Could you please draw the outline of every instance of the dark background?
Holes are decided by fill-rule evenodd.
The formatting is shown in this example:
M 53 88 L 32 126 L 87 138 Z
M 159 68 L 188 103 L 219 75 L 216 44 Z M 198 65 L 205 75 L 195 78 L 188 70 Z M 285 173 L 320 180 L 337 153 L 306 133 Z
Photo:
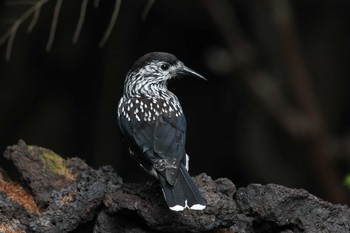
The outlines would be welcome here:
M 276 183 L 295 188 L 303 188 L 316 195 L 333 202 L 350 204 L 349 190 L 344 185 L 344 178 L 350 171 L 349 78 L 350 28 L 350 1 L 282 1 L 278 0 L 260 1 L 237 1 L 212 0 L 200 1 L 180 0 L 176 1 L 160 0 L 155 2 L 144 21 L 141 17 L 148 1 L 123 1 L 116 23 L 110 36 L 103 48 L 98 47 L 112 15 L 114 1 L 101 0 L 98 9 L 94 8 L 92 0 L 88 4 L 84 23 L 77 44 L 71 43 L 79 17 L 82 1 L 63 1 L 56 32 L 50 53 L 45 50 L 49 35 L 56 2 L 52 0 L 42 6 L 39 19 L 32 32 L 28 33 L 27 28 L 33 17 L 22 21 L 14 38 L 10 59 L 6 61 L 7 39 L 0 48 L 0 151 L 22 139 L 27 143 L 49 148 L 65 157 L 78 156 L 94 167 L 109 164 L 127 181 L 143 181 L 145 174 L 128 155 L 122 142 L 117 124 L 117 104 L 122 94 L 123 84 L 126 73 L 134 61 L 145 53 L 153 51 L 171 52 L 187 65 L 208 78 L 207 82 L 190 78 L 173 81 L 168 86 L 180 99 L 188 121 L 187 140 L 187 152 L 191 157 L 191 175 L 205 172 L 214 178 L 228 177 L 238 186 L 244 186 L 250 183 Z M 0 36 L 4 36 L 14 23 L 32 6 L 33 2 L 16 4 L 15 0 L 1 1 L 0 9 L 1 27 Z M 6 159 L 0 158 L 0 165 L 11 174 L 16 174 Z

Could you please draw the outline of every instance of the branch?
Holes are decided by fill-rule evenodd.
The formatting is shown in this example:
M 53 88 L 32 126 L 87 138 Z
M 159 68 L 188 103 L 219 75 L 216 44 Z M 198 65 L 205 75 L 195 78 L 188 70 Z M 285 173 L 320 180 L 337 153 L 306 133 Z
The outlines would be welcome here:
M 39 18 L 40 13 L 42 5 L 48 1 L 49 0 L 46 0 L 42 1 L 38 1 L 35 6 L 36 6 L 35 9 L 33 18 L 30 24 L 29 25 L 27 30 L 29 33 L 32 32 L 33 29 L 37 22 Z
M 141 18 L 143 21 L 147 18 L 148 15 L 150 10 L 154 4 L 156 0 L 148 0 L 147 4 L 144 9 L 142 13 Z
M 50 31 L 49 38 L 46 46 L 46 50 L 47 52 L 51 51 L 52 46 L 55 36 L 55 34 L 57 26 L 59 14 L 60 14 L 61 6 L 63 2 L 63 0 L 57 0 L 56 3 L 55 7 L 52 21 Z
M 6 50 L 6 54 L 5 58 L 7 62 L 8 61 L 10 60 L 13 44 L 14 39 L 17 31 L 20 25 L 28 18 L 32 15 L 34 14 L 34 17 L 28 28 L 29 33 L 32 30 L 36 23 L 42 6 L 43 5 L 49 1 L 47 0 L 38 0 L 37 2 L 33 3 L 31 7 L 18 19 L 17 19 L 9 29 L 0 39 L 0 46 L 6 42 L 7 41 L 8 41 Z
M 99 6 L 100 2 L 100 0 L 94 0 L 94 7 L 96 10 Z
M 88 0 L 83 0 L 81 7 L 80 15 L 76 29 L 72 40 L 73 44 L 76 44 L 78 40 L 85 18 L 86 10 L 87 8 Z
M 27 31 L 31 32 L 38 21 L 42 5 L 48 2 L 48 0 L 39 0 L 33 3 L 27 1 L 21 2 L 23 1 L 13 1 L 8 3 L 17 5 L 20 4 L 30 4 L 32 5 L 20 18 L 16 20 L 10 28 L 0 39 L 0 46 L 8 40 L 6 51 L 6 61 L 10 60 L 11 55 L 14 41 L 16 33 L 20 25 L 29 17 L 33 15 L 33 18 L 28 27 Z M 50 29 L 48 41 L 46 45 L 46 51 L 50 52 L 54 41 L 59 17 L 63 0 L 57 0 L 54 10 Z M 115 0 L 115 3 L 111 18 L 106 30 L 98 46 L 102 48 L 107 41 L 110 36 L 112 32 L 118 16 L 120 10 L 121 4 L 121 0 Z M 74 44 L 78 41 L 85 18 L 88 2 L 88 0 L 82 0 L 82 1 L 79 19 L 74 33 L 72 41 Z M 150 9 L 154 2 L 154 0 L 150 0 L 146 6 L 144 11 L 141 17 L 146 17 Z M 99 8 L 100 0 L 94 0 L 94 8 Z
M 116 20 L 118 16 L 122 0 L 115 0 L 115 6 L 112 14 L 111 19 L 103 37 L 102 38 L 99 44 L 99 47 L 102 48 L 110 36 L 111 33 L 114 27 Z

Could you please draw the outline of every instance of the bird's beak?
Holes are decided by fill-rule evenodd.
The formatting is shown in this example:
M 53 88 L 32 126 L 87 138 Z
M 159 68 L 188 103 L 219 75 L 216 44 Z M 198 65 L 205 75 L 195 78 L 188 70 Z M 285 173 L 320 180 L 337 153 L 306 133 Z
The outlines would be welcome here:
M 178 72 L 179 74 L 183 75 L 187 75 L 194 76 L 200 78 L 204 80 L 208 80 L 207 79 L 203 77 L 203 76 L 191 69 L 184 65 L 183 66 Z

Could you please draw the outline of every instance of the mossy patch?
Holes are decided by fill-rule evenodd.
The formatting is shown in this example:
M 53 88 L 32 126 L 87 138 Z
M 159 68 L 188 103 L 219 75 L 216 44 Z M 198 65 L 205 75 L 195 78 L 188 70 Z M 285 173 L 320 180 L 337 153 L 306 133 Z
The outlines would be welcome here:
M 67 179 L 71 180 L 75 180 L 76 176 L 68 167 L 67 169 L 67 160 L 63 159 L 63 158 L 52 151 L 41 147 L 32 146 L 28 146 L 28 150 L 31 151 L 38 149 L 40 150 L 41 157 L 44 171 L 47 169 L 54 173 L 64 176 Z

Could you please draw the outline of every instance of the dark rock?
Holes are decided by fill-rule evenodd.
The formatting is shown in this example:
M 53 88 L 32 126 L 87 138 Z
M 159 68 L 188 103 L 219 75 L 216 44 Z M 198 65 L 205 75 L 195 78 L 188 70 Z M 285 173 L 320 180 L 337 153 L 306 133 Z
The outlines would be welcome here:
M 291 189 L 277 185 L 262 185 L 254 184 L 237 190 L 234 184 L 226 178 L 221 178 L 214 181 L 208 176 L 204 174 L 197 175 L 194 180 L 207 201 L 207 208 L 201 211 L 186 210 L 181 212 L 170 211 L 167 206 L 160 188 L 157 182 L 142 185 L 138 184 L 125 184 L 111 166 L 105 166 L 96 170 L 90 167 L 79 158 L 63 159 L 52 151 L 37 146 L 28 146 L 21 140 L 18 145 L 6 148 L 5 157 L 13 162 L 21 175 L 25 186 L 29 188 L 30 193 L 18 184 L 8 181 L 0 180 L 0 231 L 12 230 L 16 232 L 55 233 L 68 232 L 79 233 L 83 232 L 106 233 L 115 232 L 138 233 L 163 232 L 201 232 L 230 233 L 236 232 L 245 233 L 266 233 L 270 232 L 287 233 L 310 232 L 350 232 L 350 209 L 346 206 L 330 204 L 310 194 L 306 190 Z M 33 197 L 42 208 L 38 209 Z
M 94 170 L 91 168 L 83 170 L 77 177 L 77 182 L 69 187 L 69 188 L 54 192 L 51 197 L 53 201 L 50 204 L 45 213 L 32 223 L 30 225 L 32 231 L 37 233 L 44 232 L 52 233 L 69 232 L 75 229 L 79 225 L 92 220 L 97 214 L 98 209 L 102 203 L 107 188 L 107 184 L 116 185 L 120 180 L 110 167 L 104 167 L 98 170 Z
M 193 232 L 208 231 L 216 228 L 233 226 L 236 216 L 236 205 L 232 198 L 235 188 L 235 186 L 228 180 L 219 179 L 218 183 L 225 183 L 228 187 L 224 189 L 204 173 L 194 178 L 194 179 L 207 201 L 208 205 L 205 210 L 201 211 L 186 210 L 182 212 L 176 212 L 172 211 L 167 207 L 162 193 L 159 186 L 154 184 L 141 187 L 138 185 L 129 185 L 114 190 L 106 195 L 104 202 L 109 214 L 121 214 L 125 213 L 129 215 L 131 214 L 138 217 L 134 219 L 145 223 L 149 228 L 163 232 L 179 232 L 186 231 Z
M 38 215 L 34 213 L 29 211 L 22 205 L 16 201 L 14 200 L 9 199 L 5 193 L 1 192 L 0 193 L 0 221 L 0 227 L 2 223 L 3 224 L 11 222 L 14 224 L 16 223 L 12 220 L 17 220 L 17 221 L 22 224 L 17 225 L 21 228 L 25 228 L 24 227 L 29 225 L 31 221 L 37 217 Z
M 117 215 L 113 215 L 107 214 L 105 210 L 103 210 L 99 212 L 94 229 L 93 233 L 113 233 L 117 232 L 134 233 L 142 233 L 155 232 L 144 229 L 147 228 L 144 224 L 140 224 L 143 226 L 138 226 L 137 222 L 134 218 L 130 218 L 130 216 L 121 214 Z
M 47 149 L 35 146 L 28 146 L 21 139 L 18 144 L 19 145 L 9 146 L 4 153 L 4 156 L 11 161 L 16 167 L 25 183 L 30 189 L 33 194 L 33 196 L 39 206 L 45 208 L 51 200 L 51 193 L 54 191 L 58 191 L 67 187 L 75 182 L 75 175 L 66 165 L 67 161 L 52 151 Z M 79 163 L 84 163 L 81 159 Z
M 330 232 L 334 233 L 339 232 L 350 232 L 350 211 L 347 206 L 331 204 L 320 199 L 301 189 L 292 189 L 277 185 L 272 184 L 266 185 L 252 184 L 245 188 L 241 188 L 237 191 L 236 196 L 237 205 L 244 215 L 254 217 L 253 225 L 256 232 Z
M 0 232 L 9 233 L 7 232 L 25 233 L 26 231 L 26 226 L 19 221 L 18 219 L 12 218 L 8 218 L 2 215 L 0 215 Z

